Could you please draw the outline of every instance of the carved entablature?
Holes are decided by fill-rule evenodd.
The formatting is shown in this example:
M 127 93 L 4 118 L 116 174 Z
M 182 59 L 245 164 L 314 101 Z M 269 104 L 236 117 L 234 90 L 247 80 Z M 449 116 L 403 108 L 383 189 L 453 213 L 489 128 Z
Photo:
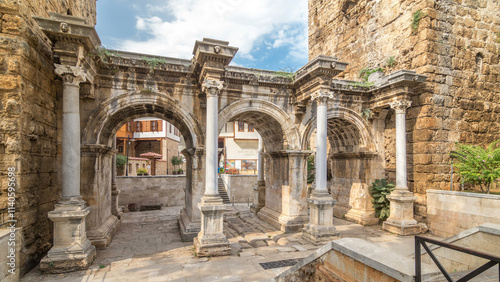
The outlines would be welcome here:
M 227 80 L 229 86 L 233 84 L 239 85 L 243 85 L 264 86 L 274 88 L 293 88 L 292 80 L 293 81 L 294 74 L 292 73 L 277 72 L 271 71 L 250 69 L 241 67 L 229 66 L 225 68 L 224 78 L 226 82 Z
M 221 79 L 223 75 L 225 66 L 228 66 L 238 50 L 236 47 L 228 46 L 230 42 L 205 38 L 201 41 L 196 41 L 193 51 L 192 71 L 197 76 L 199 81 L 203 81 L 206 79 Z
M 86 24 L 85 19 L 73 16 L 62 15 L 53 13 L 49 13 L 50 17 L 46 18 L 35 16 L 32 17 L 38 24 L 42 30 L 53 43 L 53 51 L 54 61 L 59 64 L 83 67 L 87 73 L 87 78 L 92 84 L 97 73 L 97 66 L 94 60 L 87 56 L 88 52 L 94 49 L 101 44 L 94 26 Z
M 313 60 L 297 71 L 294 86 L 298 100 L 307 100 L 312 93 L 314 93 L 320 89 L 330 89 L 333 77 L 345 70 L 347 63 L 339 61 L 335 58 L 321 55 L 313 59 Z

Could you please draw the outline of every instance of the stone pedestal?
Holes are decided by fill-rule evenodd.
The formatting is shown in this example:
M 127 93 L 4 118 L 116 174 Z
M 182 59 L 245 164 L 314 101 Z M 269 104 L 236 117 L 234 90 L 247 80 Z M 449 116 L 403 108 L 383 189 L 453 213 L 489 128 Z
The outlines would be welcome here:
M 415 235 L 421 233 L 421 227 L 413 217 L 413 204 L 416 199 L 412 192 L 407 191 L 403 190 L 395 190 L 387 197 L 390 201 L 390 217 L 384 222 L 383 227 L 384 230 L 401 235 Z
M 310 220 L 303 230 L 302 237 L 306 240 L 311 242 L 317 245 L 326 243 L 332 240 L 338 239 L 339 234 L 333 224 L 333 207 L 336 201 L 327 193 L 317 194 L 313 194 L 308 200 L 310 211 Z
M 229 242 L 225 235 L 223 233 L 223 216 L 225 211 L 225 207 L 220 196 L 204 196 L 199 206 L 202 215 L 201 224 L 201 230 L 197 237 L 193 239 L 196 253 L 198 257 L 222 256 L 231 254 L 231 250 Z
M 254 202 L 251 206 L 251 212 L 255 213 L 256 215 L 265 205 L 265 181 L 261 180 L 259 180 L 254 186 L 253 188 L 254 192 Z
M 113 215 L 117 217 L 121 222 L 123 214 L 123 213 L 119 207 L 119 198 L 120 190 L 118 190 L 116 182 L 112 184 L 111 197 L 112 197 L 111 202 L 111 211 Z
M 54 244 L 52 248 L 42 260 L 40 264 L 40 268 L 43 272 L 50 273 L 60 273 L 84 270 L 91 264 L 96 254 L 96 249 L 86 237 L 85 228 L 85 219 L 90 211 L 90 207 L 86 207 L 84 201 L 68 201 L 56 205 L 55 210 L 48 213 L 48 217 L 54 222 Z

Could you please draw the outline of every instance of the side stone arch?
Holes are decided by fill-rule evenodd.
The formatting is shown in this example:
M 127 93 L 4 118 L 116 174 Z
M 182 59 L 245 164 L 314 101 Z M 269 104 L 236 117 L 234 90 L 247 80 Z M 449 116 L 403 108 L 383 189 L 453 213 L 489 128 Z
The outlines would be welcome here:
M 376 135 L 371 128 L 369 123 L 353 110 L 342 107 L 333 107 L 328 110 L 328 138 L 330 147 L 328 157 L 328 165 L 329 175 L 328 186 L 333 198 L 337 201 L 334 207 L 334 216 L 340 218 L 344 217 L 352 221 L 365 225 L 378 224 L 378 219 L 374 215 L 369 192 L 369 187 L 375 179 L 384 178 L 385 173 L 384 158 L 383 152 L 378 151 Z M 316 117 L 312 117 L 306 124 L 302 137 L 302 148 L 307 148 L 311 137 L 316 127 Z
M 368 123 L 356 112 L 350 109 L 342 107 L 337 107 L 328 109 L 328 135 L 330 146 L 336 145 L 339 146 L 345 145 L 352 146 L 352 151 L 376 152 L 376 148 L 375 144 L 376 140 Z M 302 139 L 301 148 L 305 150 L 307 149 L 311 136 L 316 128 L 316 116 L 314 116 L 307 122 L 302 134 Z M 335 129 L 340 128 L 348 132 L 344 134 L 341 134 Z M 332 137 L 333 132 L 338 137 Z M 353 137 L 357 140 L 352 140 Z M 358 148 L 354 148 L 355 145 Z
M 137 117 L 144 116 L 156 117 L 168 120 L 177 127 L 185 139 L 187 148 L 202 147 L 204 144 L 204 133 L 200 124 L 197 120 L 192 111 L 177 101 L 164 94 L 159 93 L 137 92 L 120 95 L 112 98 L 100 104 L 99 106 L 90 117 L 83 132 L 82 140 L 82 144 L 103 144 L 111 147 L 112 137 L 125 122 Z
M 93 244 L 105 246 L 109 243 L 114 233 L 116 220 L 112 212 L 111 202 L 117 202 L 117 191 L 112 191 L 112 177 L 113 157 L 115 153 L 112 149 L 114 137 L 119 128 L 128 121 L 140 117 L 154 117 L 168 121 L 178 128 L 186 143 L 186 149 L 182 152 L 186 158 L 186 183 L 184 188 L 185 194 L 185 206 L 182 212 L 184 220 L 181 224 L 184 233 L 188 230 L 199 227 L 200 213 L 196 206 L 203 194 L 205 169 L 204 164 L 204 132 L 195 114 L 179 101 L 171 98 L 165 94 L 152 92 L 129 92 L 109 99 L 99 104 L 87 121 L 82 135 L 81 184 L 82 196 L 92 208 L 87 220 L 88 235 Z
M 300 136 L 297 128 L 287 113 L 273 103 L 264 100 L 252 99 L 243 99 L 228 105 L 219 112 L 218 127 L 219 133 L 226 123 L 235 120 L 240 120 L 249 123 L 253 123 L 254 128 L 256 129 L 263 139 L 265 147 L 267 151 L 287 150 L 296 150 L 300 149 Z

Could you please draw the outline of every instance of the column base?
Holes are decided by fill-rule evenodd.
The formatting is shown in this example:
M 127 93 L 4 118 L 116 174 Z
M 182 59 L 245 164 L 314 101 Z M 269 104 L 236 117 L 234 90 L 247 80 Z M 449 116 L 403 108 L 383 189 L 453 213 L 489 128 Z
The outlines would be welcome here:
M 252 203 L 250 209 L 252 213 L 257 214 L 265 205 L 265 181 L 261 180 L 260 180 L 253 186 L 254 194 L 254 203 Z
M 383 229 L 392 233 L 394 233 L 402 236 L 417 235 L 422 233 L 422 228 L 421 224 L 401 224 L 385 221 L 383 224 Z
M 300 232 L 304 227 L 304 223 L 305 225 L 308 221 L 308 216 L 306 215 L 288 216 L 290 215 L 281 214 L 278 219 L 278 221 L 280 225 L 280 230 L 285 233 L 287 233 Z
M 97 229 L 92 229 L 87 231 L 87 236 L 91 243 L 98 249 L 106 249 L 111 242 L 116 233 L 121 225 L 121 221 L 115 216 L 111 214 Z
M 268 223 L 277 228 L 281 228 L 281 225 L 279 221 L 280 213 L 267 207 L 263 207 L 257 214 L 257 217 L 262 220 Z
M 375 212 L 373 211 L 365 211 L 361 210 L 351 209 L 345 214 L 345 218 L 350 221 L 360 224 L 364 226 L 371 225 L 375 225 L 379 223 L 380 221 L 379 219 L 375 217 Z
M 232 254 L 229 242 L 223 232 L 223 216 L 226 209 L 219 195 L 214 196 L 204 196 L 199 206 L 202 218 L 201 221 L 201 229 L 197 237 L 193 241 L 197 256 L 202 257 L 223 256 Z
M 323 244 L 332 240 L 338 239 L 339 233 L 333 225 L 333 207 L 336 202 L 327 192 L 319 193 L 313 192 L 311 196 L 307 201 L 309 203 L 310 211 L 310 220 L 309 222 L 302 231 L 302 237 L 306 240 L 316 245 Z
M 120 190 L 117 189 L 117 185 L 116 184 L 112 184 L 112 188 L 111 193 L 112 197 L 111 206 L 111 213 L 115 216 L 121 221 L 122 219 L 123 213 L 119 207 L 119 198 Z
M 197 237 L 201 229 L 201 223 L 198 219 L 198 221 L 191 220 L 185 210 L 186 209 L 182 209 L 178 221 L 179 228 L 181 236 L 183 242 L 192 242 L 195 237 Z
M 416 198 L 413 193 L 407 190 L 400 189 L 396 189 L 386 198 L 390 200 L 390 217 L 384 222 L 383 227 L 384 230 L 401 235 L 414 235 L 419 234 L 423 231 L 421 227 L 413 217 L 413 205 Z
M 62 273 L 83 270 L 89 267 L 96 255 L 96 249 L 86 237 L 85 220 L 90 211 L 90 207 L 86 207 L 84 201 L 71 199 L 67 201 L 56 204 L 55 210 L 48 213 L 48 217 L 54 222 L 54 245 L 49 251 L 46 257 L 41 260 L 40 267 L 41 271 L 47 273 Z

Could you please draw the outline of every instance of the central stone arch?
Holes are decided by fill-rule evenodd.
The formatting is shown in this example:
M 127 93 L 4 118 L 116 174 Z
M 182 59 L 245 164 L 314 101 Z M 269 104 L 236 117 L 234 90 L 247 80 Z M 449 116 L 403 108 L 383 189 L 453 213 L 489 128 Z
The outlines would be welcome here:
M 132 92 L 113 97 L 99 104 L 89 118 L 82 135 L 82 160 L 81 172 L 83 176 L 81 191 L 84 198 L 93 209 L 87 218 L 88 237 L 97 247 L 106 247 L 113 235 L 116 223 L 116 218 L 112 213 L 112 204 L 118 201 L 112 189 L 113 157 L 115 153 L 113 149 L 113 141 L 116 133 L 122 125 L 131 120 L 141 117 L 154 117 L 169 121 L 178 128 L 186 143 L 186 149 L 182 152 L 186 158 L 185 206 L 183 210 L 184 226 L 194 222 L 194 229 L 199 229 L 200 212 L 196 205 L 200 202 L 204 189 L 204 161 L 204 134 L 202 127 L 192 111 L 186 107 L 179 101 L 173 99 L 165 94 L 159 93 L 141 91 L 143 92 Z
M 369 123 L 357 113 L 350 109 L 339 106 L 332 106 L 328 111 L 328 121 L 327 126 L 328 130 L 329 152 L 328 156 L 329 184 L 332 196 L 337 202 L 334 207 L 334 216 L 340 218 L 344 217 L 364 225 L 377 224 L 379 219 L 375 218 L 368 189 L 374 179 L 383 178 L 384 171 L 383 156 L 377 149 L 377 139 Z M 307 123 L 302 140 L 302 147 L 307 148 L 310 140 L 316 128 L 316 117 L 312 117 Z
M 219 133 L 227 122 L 238 120 L 252 124 L 263 139 L 265 152 L 263 155 L 265 159 L 264 164 L 264 182 L 256 186 L 255 205 L 262 207 L 258 213 L 259 217 L 286 232 L 291 231 L 299 231 L 308 220 L 307 212 L 306 193 L 307 188 L 306 177 L 306 159 L 310 152 L 300 150 L 300 136 L 297 128 L 288 114 L 279 107 L 268 101 L 256 99 L 246 99 L 229 104 L 219 112 Z

